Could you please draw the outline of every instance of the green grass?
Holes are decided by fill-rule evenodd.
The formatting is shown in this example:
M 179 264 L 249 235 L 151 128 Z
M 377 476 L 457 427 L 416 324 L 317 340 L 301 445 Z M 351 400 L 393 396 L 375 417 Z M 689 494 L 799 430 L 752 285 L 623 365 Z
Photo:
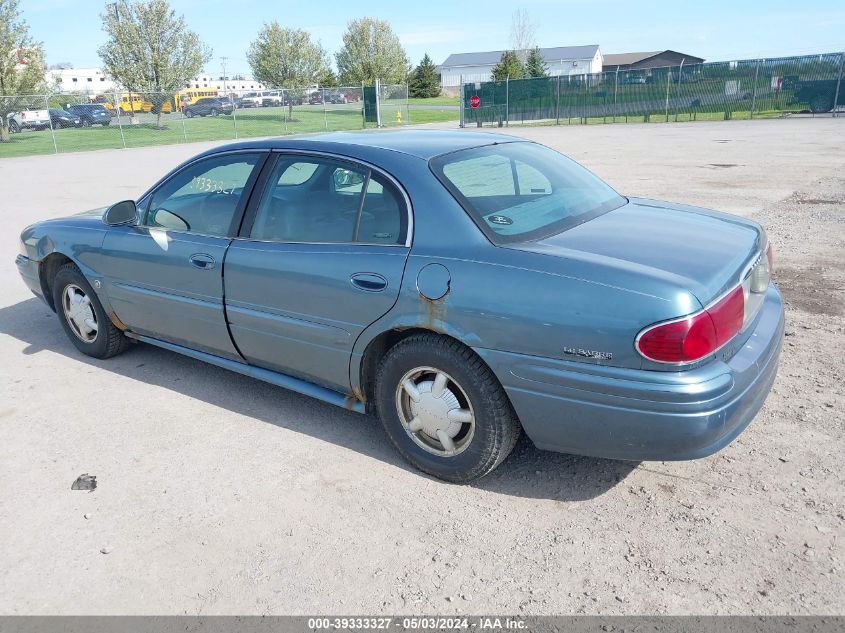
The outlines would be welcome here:
M 458 96 L 451 97 L 449 96 L 438 96 L 440 97 L 426 98 L 410 98 L 407 103 L 412 106 L 419 105 L 442 106 L 456 106 L 460 105 L 460 100 Z
M 291 117 L 287 108 L 266 108 L 237 110 L 234 117 L 226 116 L 185 119 L 172 115 L 165 115 L 165 129 L 155 129 L 155 115 L 140 115 L 140 124 L 130 125 L 127 117 L 121 117 L 121 127 L 115 118 L 108 127 L 59 129 L 54 131 L 56 147 L 60 153 L 122 148 L 127 147 L 137 147 L 205 141 L 223 141 L 241 138 L 363 129 L 363 123 L 360 103 L 343 105 L 327 105 L 325 112 L 321 106 L 295 106 Z M 53 136 L 49 130 L 39 131 L 26 131 L 11 135 L 10 143 L 0 143 L 0 158 L 54 153 Z M 452 110 L 411 110 L 410 114 L 404 103 L 388 103 L 382 105 L 382 122 L 387 127 L 396 126 L 395 115 L 397 110 L 401 112 L 403 124 L 424 123 L 458 121 L 460 112 Z

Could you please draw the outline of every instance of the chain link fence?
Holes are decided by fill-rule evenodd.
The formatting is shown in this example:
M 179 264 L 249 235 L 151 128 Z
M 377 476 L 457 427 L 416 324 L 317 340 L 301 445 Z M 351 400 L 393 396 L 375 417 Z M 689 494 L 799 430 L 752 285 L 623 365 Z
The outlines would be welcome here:
M 216 90 L 186 90 L 177 94 L 151 93 L 107 93 L 96 95 L 77 93 L 0 96 L 0 112 L 7 117 L 9 142 L 0 143 L 0 157 L 144 146 L 361 129 L 373 126 L 365 123 L 362 86 L 297 90 L 267 90 L 235 96 L 218 96 Z M 408 85 L 381 85 L 377 104 L 385 127 L 408 124 Z
M 463 84 L 461 90 L 461 125 L 490 125 L 499 126 L 525 122 L 584 123 L 679 121 L 768 117 L 807 111 L 817 113 L 836 111 L 845 105 L 845 88 L 842 81 L 844 53 L 830 53 L 809 56 L 710 63 L 541 78 Z

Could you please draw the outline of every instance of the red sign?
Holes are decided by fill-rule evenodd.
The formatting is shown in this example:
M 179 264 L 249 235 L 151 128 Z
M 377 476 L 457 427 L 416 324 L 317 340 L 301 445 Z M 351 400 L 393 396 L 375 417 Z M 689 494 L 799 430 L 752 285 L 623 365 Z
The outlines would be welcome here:
M 471 95 L 469 102 L 471 107 L 474 108 L 478 108 L 480 105 L 480 97 L 477 95 L 473 95 L 472 97 Z

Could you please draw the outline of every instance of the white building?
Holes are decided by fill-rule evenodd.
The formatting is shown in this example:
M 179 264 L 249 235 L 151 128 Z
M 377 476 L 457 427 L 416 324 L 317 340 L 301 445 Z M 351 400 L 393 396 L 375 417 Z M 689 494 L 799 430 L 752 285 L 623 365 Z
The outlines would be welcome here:
M 488 52 L 462 53 L 452 54 L 438 67 L 441 77 L 441 87 L 446 88 L 456 88 L 462 83 L 491 81 L 494 66 L 499 62 L 504 51 L 490 51 Z M 598 45 L 540 48 L 540 52 L 548 68 L 550 76 L 597 73 L 602 71 L 602 56 Z
M 71 68 L 73 69 L 49 70 L 44 77 L 49 86 L 55 85 L 58 92 L 75 93 L 81 93 L 91 95 L 98 95 L 109 92 L 120 91 L 120 87 L 100 68 Z M 265 86 L 254 79 L 229 77 L 224 81 L 222 77 L 215 77 L 208 75 L 204 75 L 191 79 L 186 88 L 216 88 L 221 94 L 234 93 L 239 96 L 246 92 L 264 90 Z
M 56 85 L 56 91 L 70 93 L 82 93 L 92 95 L 97 95 L 107 92 L 113 92 L 115 88 L 115 83 L 101 68 L 71 68 L 73 69 L 50 70 L 45 74 L 45 80 L 49 86 Z

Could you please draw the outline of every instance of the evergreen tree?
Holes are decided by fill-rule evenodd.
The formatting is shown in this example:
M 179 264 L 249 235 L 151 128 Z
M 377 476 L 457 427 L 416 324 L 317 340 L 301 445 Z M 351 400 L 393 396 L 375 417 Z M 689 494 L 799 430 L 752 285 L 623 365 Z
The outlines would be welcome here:
M 510 50 L 503 52 L 499 62 L 493 69 L 493 79 L 497 81 L 503 81 L 507 79 L 522 79 L 525 75 L 525 70 L 515 51 Z
M 548 77 L 548 67 L 541 54 L 539 47 L 535 47 L 529 51 L 525 66 L 525 73 L 527 77 L 534 78 Z
M 439 96 L 441 91 L 438 74 L 435 65 L 427 53 L 413 72 L 410 79 L 410 97 L 427 98 Z

